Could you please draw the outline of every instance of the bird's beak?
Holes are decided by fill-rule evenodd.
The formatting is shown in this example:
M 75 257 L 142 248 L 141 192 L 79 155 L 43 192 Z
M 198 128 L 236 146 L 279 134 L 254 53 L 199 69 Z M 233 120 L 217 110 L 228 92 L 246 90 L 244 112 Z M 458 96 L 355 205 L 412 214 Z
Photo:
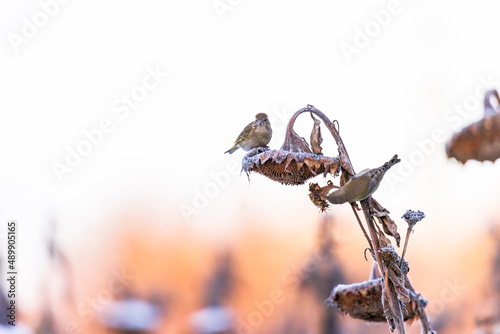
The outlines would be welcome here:
M 262 120 L 259 119 L 258 122 L 258 126 L 262 126 L 263 123 Z

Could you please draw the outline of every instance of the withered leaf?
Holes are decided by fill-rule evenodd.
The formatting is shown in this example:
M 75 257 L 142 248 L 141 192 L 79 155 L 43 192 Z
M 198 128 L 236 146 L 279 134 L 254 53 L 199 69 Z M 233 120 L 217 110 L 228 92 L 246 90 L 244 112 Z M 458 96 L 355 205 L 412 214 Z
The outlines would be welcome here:
M 299 136 L 293 129 L 291 132 L 287 132 L 284 143 L 281 148 L 280 150 L 284 151 L 297 152 L 313 153 L 310 148 L 309 145 L 304 138 Z
M 309 192 L 310 190 L 309 196 L 314 205 L 320 208 L 321 212 L 325 212 L 329 205 L 328 201 L 326 201 L 326 197 L 330 191 L 330 190 L 334 188 L 338 188 L 337 186 L 333 185 L 333 184 L 329 179 L 326 186 L 322 187 L 321 187 L 316 183 L 310 183 L 309 188 Z
M 310 141 L 313 154 L 322 155 L 322 149 L 321 144 L 323 141 L 323 137 L 322 139 L 320 124 L 321 124 L 320 120 L 316 119 L 313 114 L 312 111 L 310 114 L 314 122 L 313 128 L 310 137 Z
M 385 247 L 390 244 L 391 244 L 390 240 L 387 238 L 383 232 L 379 230 L 378 234 L 379 242 L 379 246 L 381 247 Z
M 370 197 L 370 204 L 373 214 L 377 219 L 380 225 L 382 226 L 384 233 L 394 238 L 398 247 L 400 246 L 400 241 L 401 239 L 399 234 L 397 231 L 397 226 L 395 222 L 391 219 L 389 215 L 389 211 L 381 206 L 373 197 Z

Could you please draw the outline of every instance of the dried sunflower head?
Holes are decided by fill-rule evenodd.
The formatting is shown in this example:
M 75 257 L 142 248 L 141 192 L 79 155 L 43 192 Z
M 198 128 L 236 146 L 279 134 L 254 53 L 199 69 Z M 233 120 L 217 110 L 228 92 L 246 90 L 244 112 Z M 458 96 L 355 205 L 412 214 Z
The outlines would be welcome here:
M 497 108 L 492 107 L 490 100 L 493 96 L 499 100 L 497 90 L 492 90 L 486 93 L 484 102 L 485 108 L 485 114 L 483 119 L 468 126 L 463 129 L 458 133 L 453 136 L 446 146 L 446 151 L 448 158 L 452 157 L 463 163 L 469 160 L 486 161 L 494 161 L 500 157 L 500 114 Z
M 309 183 L 309 192 L 310 190 L 309 196 L 314 205 L 320 208 L 321 212 L 325 212 L 329 208 L 329 204 L 326 198 L 331 189 L 338 188 L 336 185 L 335 187 L 330 179 L 325 187 L 321 187 L 316 183 Z
M 281 150 L 267 150 L 260 147 L 249 152 L 243 159 L 242 164 L 242 168 L 248 175 L 251 172 L 256 172 L 285 185 L 299 185 L 303 184 L 309 179 L 321 174 L 324 175 L 329 174 L 337 175 L 340 169 L 340 161 L 339 157 L 330 157 L 303 152 L 293 152 Z
M 380 278 L 364 282 L 346 285 L 337 285 L 333 290 L 330 297 L 327 299 L 327 303 L 332 306 L 336 306 L 339 311 L 355 319 L 359 319 L 372 322 L 385 322 L 386 320 L 382 303 L 382 282 Z M 417 317 L 415 300 L 411 300 L 406 306 L 406 312 L 404 314 L 404 321 Z

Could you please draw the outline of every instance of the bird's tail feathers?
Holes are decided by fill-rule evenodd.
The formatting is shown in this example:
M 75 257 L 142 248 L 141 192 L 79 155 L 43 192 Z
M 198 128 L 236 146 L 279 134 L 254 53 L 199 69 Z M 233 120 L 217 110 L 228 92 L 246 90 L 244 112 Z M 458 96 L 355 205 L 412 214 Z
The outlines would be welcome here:
M 231 154 L 239 148 L 237 143 L 236 145 L 235 143 L 235 145 L 225 152 L 223 153 L 227 153 Z
M 397 154 L 393 156 L 389 161 L 385 163 L 383 167 L 385 167 L 387 169 L 391 168 L 394 165 L 400 162 L 401 160 L 399 159 Z
M 385 163 L 380 167 L 375 170 L 377 171 L 373 171 L 371 177 L 374 178 L 378 177 L 379 174 L 387 172 L 390 168 L 401 161 L 396 154 L 390 160 Z

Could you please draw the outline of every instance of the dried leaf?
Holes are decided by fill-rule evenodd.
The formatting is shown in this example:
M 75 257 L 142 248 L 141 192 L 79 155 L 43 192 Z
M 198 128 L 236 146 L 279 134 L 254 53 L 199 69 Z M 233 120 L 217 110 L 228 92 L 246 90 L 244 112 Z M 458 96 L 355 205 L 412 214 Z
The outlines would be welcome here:
M 399 234 L 397 231 L 397 226 L 395 222 L 391 219 L 389 215 L 389 211 L 381 206 L 372 196 L 370 199 L 370 205 L 372 210 L 372 214 L 376 217 L 379 223 L 382 227 L 384 231 L 387 235 L 392 236 L 395 240 L 398 247 L 400 246 L 400 241 L 401 239 Z
M 314 205 L 320 208 L 321 212 L 325 212 L 329 206 L 329 204 L 327 200 L 326 202 L 326 197 L 330 191 L 330 190 L 334 188 L 338 188 L 339 187 L 333 185 L 333 183 L 329 180 L 327 183 L 327 185 L 323 187 L 318 187 L 320 186 L 316 183 L 310 183 L 309 188 L 310 193 L 309 196 Z
M 280 150 L 285 151 L 296 152 L 313 153 L 310 148 L 308 143 L 306 142 L 304 138 L 299 136 L 293 129 L 291 132 L 287 132 L 284 143 L 281 148 Z
M 381 247 L 385 247 L 391 244 L 390 240 L 386 237 L 384 233 L 379 229 L 378 233 L 379 245 Z
M 310 140 L 312 151 L 313 153 L 318 155 L 322 155 L 322 149 L 321 144 L 323 141 L 322 134 L 321 136 L 320 120 L 316 119 L 313 114 L 312 111 L 310 114 L 314 122 L 313 128 L 311 133 Z

